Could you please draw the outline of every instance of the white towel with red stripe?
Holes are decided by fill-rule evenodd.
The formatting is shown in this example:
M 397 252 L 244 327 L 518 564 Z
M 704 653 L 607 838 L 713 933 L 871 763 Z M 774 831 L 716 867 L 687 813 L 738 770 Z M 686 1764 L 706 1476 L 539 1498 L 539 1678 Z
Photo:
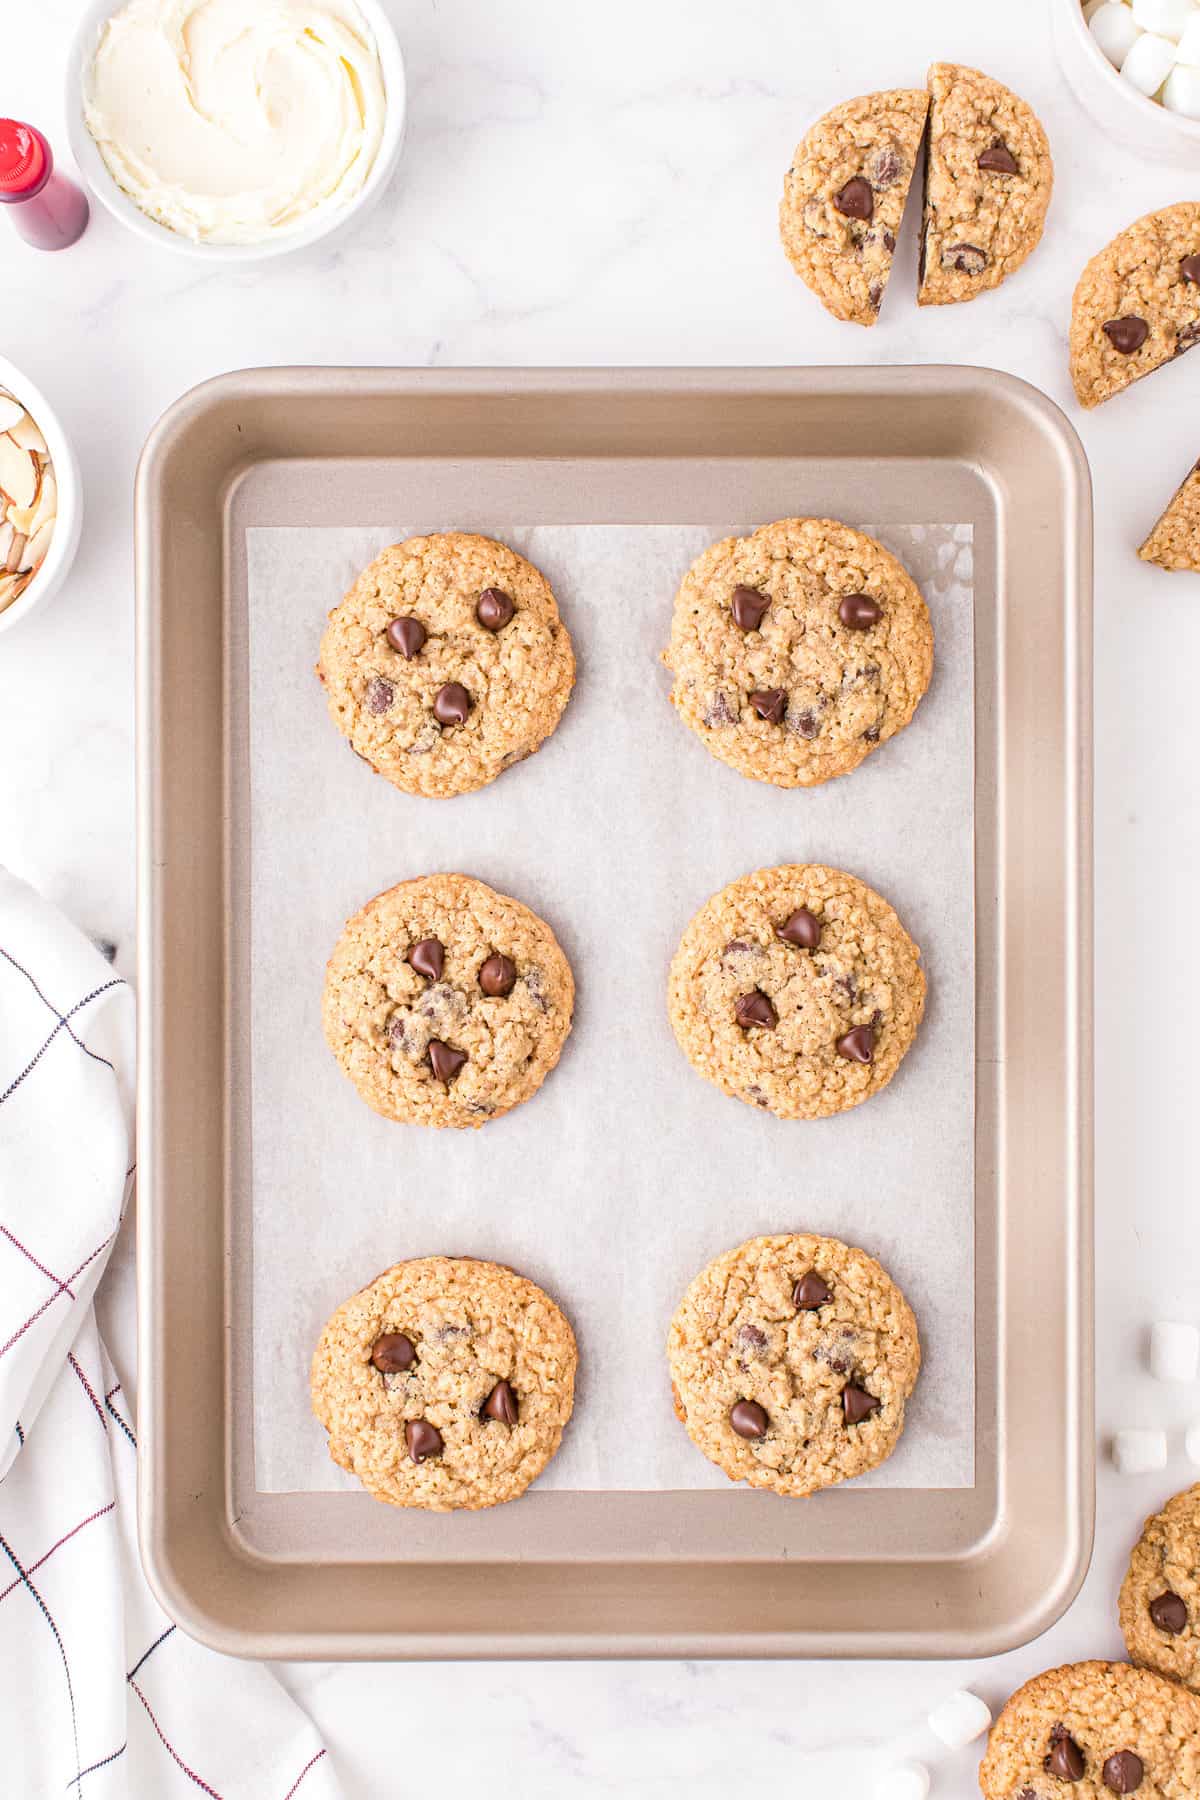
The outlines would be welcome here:
M 27 1800 L 168 1800 L 198 1793 L 222 1800 L 336 1800 L 338 1786 L 316 1731 L 266 1668 L 226 1659 L 193 1643 L 162 1611 L 146 1586 L 136 1548 L 135 1433 L 132 1397 L 112 1366 L 98 1329 L 94 1298 L 117 1241 L 132 1185 L 133 1003 L 130 991 L 96 947 L 33 891 L 0 868 L 0 1662 L 5 1733 L 0 1759 L 0 1792 Z M 123 1316 L 133 1297 L 120 1294 Z

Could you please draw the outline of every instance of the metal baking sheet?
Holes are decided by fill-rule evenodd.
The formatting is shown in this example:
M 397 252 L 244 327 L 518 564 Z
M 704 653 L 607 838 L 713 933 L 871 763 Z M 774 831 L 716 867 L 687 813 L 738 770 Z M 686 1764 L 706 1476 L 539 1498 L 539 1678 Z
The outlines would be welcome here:
M 284 370 L 226 377 L 184 398 L 154 432 L 138 480 L 143 1089 L 141 1098 L 142 1536 L 150 1578 L 186 1629 L 230 1651 L 278 1656 L 985 1654 L 1033 1636 L 1063 1610 L 1083 1575 L 1091 1536 L 1089 836 L 1090 494 L 1081 447 L 1059 413 L 1033 389 L 985 370 L 903 370 L 464 373 Z M 465 492 L 476 529 L 523 517 L 549 527 L 725 519 L 736 525 L 804 511 L 897 527 L 937 517 L 970 526 L 975 560 L 975 1484 L 924 1490 L 844 1488 L 799 1504 L 741 1491 L 541 1491 L 489 1513 L 410 1523 L 357 1493 L 260 1492 L 254 1476 L 251 1225 L 248 879 L 247 530 L 305 526 L 385 528 L 399 516 L 461 519 Z

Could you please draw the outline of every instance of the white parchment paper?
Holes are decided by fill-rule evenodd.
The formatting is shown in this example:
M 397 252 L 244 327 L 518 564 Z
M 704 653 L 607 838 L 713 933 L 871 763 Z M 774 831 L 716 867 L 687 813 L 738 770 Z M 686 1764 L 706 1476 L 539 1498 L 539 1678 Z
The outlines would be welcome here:
M 580 1371 L 574 1420 L 541 1486 L 574 1490 L 726 1487 L 673 1418 L 663 1350 L 668 1320 L 689 1279 L 716 1253 L 756 1233 L 814 1229 L 868 1247 L 901 1283 L 917 1314 L 926 1359 L 902 1444 L 870 1485 L 953 1488 L 974 1483 L 974 1231 L 973 606 L 971 526 L 933 523 L 875 530 L 920 581 L 935 620 L 936 675 L 913 724 L 854 773 L 814 790 L 783 791 L 746 780 L 713 759 L 674 715 L 661 663 L 676 585 L 697 553 L 740 524 L 495 528 L 550 579 L 577 649 L 579 682 L 560 729 L 539 754 L 476 794 L 436 802 L 403 795 L 357 760 L 330 722 L 313 668 L 325 614 L 383 545 L 445 522 L 421 519 L 392 529 L 249 529 L 253 1228 L 253 1420 L 260 1491 L 355 1489 L 330 1460 L 308 1402 L 308 1358 L 325 1318 L 341 1300 L 395 1260 L 428 1253 L 472 1254 L 514 1265 L 562 1304 L 579 1335 Z M 829 862 L 858 874 L 890 899 L 922 949 L 931 989 L 924 1027 L 897 1077 L 882 1095 L 834 1120 L 784 1123 L 723 1096 L 694 1073 L 676 1047 L 664 1010 L 667 965 L 686 922 L 712 892 L 752 868 L 793 860 Z M 575 1026 L 560 1065 L 532 1101 L 478 1132 L 431 1132 L 375 1117 L 342 1074 L 322 1041 L 319 1000 L 325 962 L 346 918 L 375 893 L 404 878 L 441 869 L 467 872 L 524 901 L 553 926 L 579 986 Z

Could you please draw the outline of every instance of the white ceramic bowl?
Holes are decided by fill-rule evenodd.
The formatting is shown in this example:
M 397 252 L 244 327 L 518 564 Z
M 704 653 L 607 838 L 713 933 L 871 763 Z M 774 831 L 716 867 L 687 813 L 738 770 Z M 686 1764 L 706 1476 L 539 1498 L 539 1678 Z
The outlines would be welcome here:
M 48 400 L 19 369 L 0 356 L 0 386 L 8 389 L 23 405 L 44 436 L 57 482 L 57 515 L 49 550 L 37 574 L 16 601 L 0 612 L 0 634 L 13 627 L 54 596 L 66 580 L 78 548 L 82 526 L 83 510 L 81 477 L 78 461 Z
M 358 219 L 378 200 L 394 173 L 402 151 L 406 124 L 406 82 L 403 58 L 395 31 L 378 0 L 354 0 L 375 40 L 383 74 L 387 105 L 383 134 L 376 160 L 360 192 L 344 207 L 274 239 L 254 244 L 218 244 L 196 242 L 162 225 L 141 210 L 119 186 L 108 169 L 86 125 L 84 114 L 85 83 L 104 25 L 122 6 L 125 0 L 84 0 L 80 21 L 68 60 L 66 106 L 67 127 L 71 151 L 92 192 L 108 211 L 143 239 L 197 260 L 213 263 L 254 263 L 299 250 L 331 237 Z
M 1080 0 L 1051 0 L 1057 53 L 1065 76 L 1078 101 L 1106 133 L 1143 157 L 1190 166 L 1193 171 L 1200 170 L 1200 122 L 1178 115 L 1137 90 L 1111 65 L 1088 29 Z

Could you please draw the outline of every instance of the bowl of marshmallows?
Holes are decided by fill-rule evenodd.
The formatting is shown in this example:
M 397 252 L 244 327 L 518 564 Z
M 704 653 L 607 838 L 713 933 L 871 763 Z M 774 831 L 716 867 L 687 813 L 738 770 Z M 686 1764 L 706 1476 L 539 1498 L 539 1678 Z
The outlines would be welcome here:
M 1057 45 L 1064 72 L 1077 98 L 1109 134 L 1143 155 L 1195 166 L 1200 163 L 1200 0 L 1055 0 L 1053 12 Z

